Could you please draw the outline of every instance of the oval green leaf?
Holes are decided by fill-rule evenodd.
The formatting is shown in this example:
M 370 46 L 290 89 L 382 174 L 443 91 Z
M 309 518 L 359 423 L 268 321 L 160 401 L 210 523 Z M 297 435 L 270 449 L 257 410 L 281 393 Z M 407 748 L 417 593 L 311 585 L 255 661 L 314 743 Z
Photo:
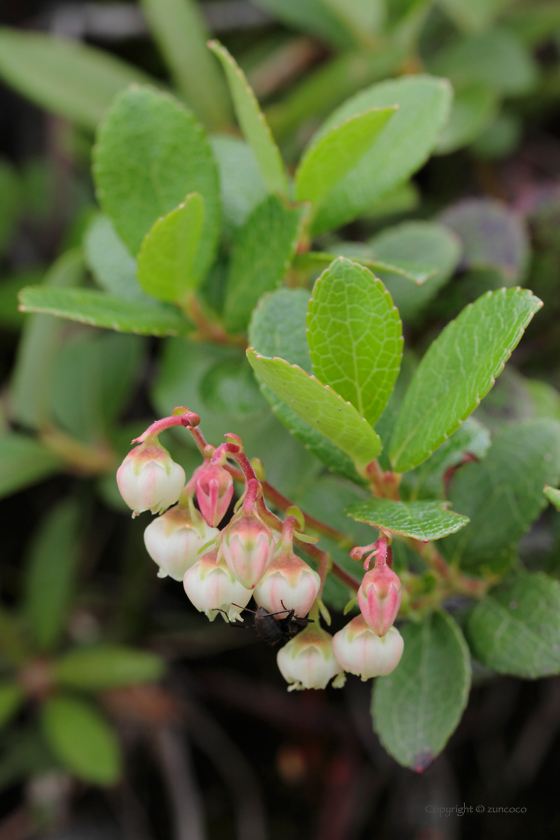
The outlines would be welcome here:
M 458 724 L 467 703 L 471 677 L 470 657 L 468 647 L 458 626 L 450 616 L 441 611 L 426 617 L 421 624 L 408 623 L 401 630 L 404 641 L 404 651 L 401 661 L 391 675 L 377 678 L 374 687 L 372 706 L 374 728 L 386 750 L 401 764 L 418 772 L 426 770 L 444 747 Z
M 366 522 L 375 527 L 423 541 L 436 540 L 459 530 L 469 522 L 468 518 L 447 509 L 450 503 L 439 501 L 422 501 L 406 502 L 377 498 L 371 498 L 355 504 L 345 509 L 347 515 L 358 521 Z
M 98 691 L 143 682 L 159 680 L 164 671 L 164 662 L 154 654 L 128 647 L 113 645 L 101 645 L 93 647 L 72 650 L 53 664 L 53 676 L 56 682 L 66 687 L 87 691 Z
M 366 268 L 340 256 L 316 281 L 309 304 L 307 320 L 309 348 L 314 371 L 321 382 L 331 387 L 354 406 L 360 415 L 373 425 L 381 415 L 394 386 L 400 367 L 403 346 L 402 327 L 398 312 L 383 284 Z
M 404 472 L 413 468 L 423 461 L 458 428 L 490 389 L 503 368 L 512 351 L 516 347 L 533 315 L 543 304 L 528 290 L 513 288 L 489 292 L 464 309 L 457 319 L 449 324 L 432 344 L 423 358 L 407 390 L 391 440 L 390 457 L 396 471 Z

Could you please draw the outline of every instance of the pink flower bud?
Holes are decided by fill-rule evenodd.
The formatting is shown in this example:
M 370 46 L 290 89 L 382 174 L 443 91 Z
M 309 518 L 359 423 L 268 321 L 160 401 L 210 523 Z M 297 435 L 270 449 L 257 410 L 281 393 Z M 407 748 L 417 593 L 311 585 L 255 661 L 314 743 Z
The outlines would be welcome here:
M 252 596 L 252 592 L 244 588 L 236 579 L 223 561 L 217 561 L 215 554 L 205 554 L 185 573 L 183 581 L 185 591 L 191 602 L 200 612 L 204 612 L 211 622 L 220 613 L 225 620 L 224 611 L 229 621 L 242 620 L 239 615 Z
M 232 475 L 220 465 L 212 465 L 201 470 L 196 485 L 197 500 L 202 514 L 209 526 L 216 527 L 221 521 L 226 513 L 232 498 L 234 490 Z
M 324 689 L 332 678 L 337 677 L 333 683 L 333 687 L 341 687 L 344 682 L 344 674 L 334 655 L 332 645 L 332 637 L 318 626 L 309 624 L 307 628 L 284 646 L 277 654 L 277 662 L 279 669 L 286 681 L 290 684 L 287 691 L 307 689 Z
M 181 466 L 174 462 L 165 448 L 152 440 L 144 442 L 130 451 L 117 471 L 117 481 L 120 493 L 126 503 L 133 511 L 133 517 L 149 509 L 153 514 L 161 512 L 177 502 L 185 484 L 185 473 Z
M 378 636 L 384 636 L 392 625 L 398 613 L 402 598 L 401 582 L 397 575 L 387 566 L 383 564 L 375 567 L 365 574 L 358 592 L 358 604 L 367 623 Z
M 144 539 L 147 551 L 160 568 L 157 577 L 164 577 L 168 575 L 175 580 L 182 581 L 185 573 L 197 560 L 200 548 L 220 534 L 218 529 L 208 527 L 202 518 L 198 516 L 198 522 L 193 522 L 187 510 L 180 505 L 171 509 L 150 523 L 144 533 Z
M 305 616 L 309 611 L 318 593 L 320 586 L 320 579 L 318 574 L 306 563 L 291 551 L 281 551 L 274 559 L 255 588 L 254 593 L 255 599 L 259 605 L 265 608 L 270 612 L 279 612 L 284 609 L 293 610 L 297 616 Z
M 260 580 L 272 560 L 275 544 L 271 531 L 256 515 L 243 515 L 233 520 L 222 533 L 221 549 L 225 562 L 232 573 L 241 584 L 248 589 L 253 589 Z
M 394 627 L 390 627 L 386 633 L 381 637 L 370 628 L 361 614 L 333 636 L 333 648 L 336 659 L 345 671 L 358 675 L 364 681 L 373 677 L 387 675 L 395 669 L 401 659 L 404 643 L 399 631 Z

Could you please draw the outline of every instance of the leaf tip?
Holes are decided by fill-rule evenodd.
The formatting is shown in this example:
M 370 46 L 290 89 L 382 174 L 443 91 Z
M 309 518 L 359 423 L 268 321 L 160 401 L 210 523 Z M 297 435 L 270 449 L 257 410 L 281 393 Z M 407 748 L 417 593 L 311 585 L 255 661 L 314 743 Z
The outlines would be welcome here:
M 430 767 L 436 757 L 431 753 L 430 749 L 426 747 L 413 758 L 413 768 L 418 774 L 422 774 Z

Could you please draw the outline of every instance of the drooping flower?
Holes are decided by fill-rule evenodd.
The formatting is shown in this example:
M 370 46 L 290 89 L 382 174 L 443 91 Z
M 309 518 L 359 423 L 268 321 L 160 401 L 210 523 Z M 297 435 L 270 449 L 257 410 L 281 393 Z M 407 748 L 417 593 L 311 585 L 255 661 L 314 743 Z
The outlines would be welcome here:
M 133 517 L 148 509 L 154 514 L 165 510 L 177 502 L 185 484 L 185 474 L 183 468 L 172 460 L 166 449 L 159 444 L 155 438 L 150 438 L 129 452 L 117 472 L 117 481 L 120 493 L 126 503 L 133 511 Z
M 365 574 L 357 596 L 360 609 L 369 627 L 379 636 L 384 636 L 393 624 L 398 612 L 402 599 L 402 592 L 400 579 L 386 564 L 376 565 L 376 566 Z
M 200 470 L 196 484 L 197 499 L 201 513 L 209 526 L 216 527 L 221 521 L 226 513 L 233 496 L 234 488 L 232 476 L 222 466 L 215 464 Z
M 228 567 L 237 580 L 248 589 L 253 589 L 260 580 L 272 560 L 275 544 L 271 530 L 264 523 L 256 514 L 242 514 L 236 518 L 222 531 L 221 550 L 222 555 Z
M 219 613 L 226 620 L 232 621 L 241 620 L 240 614 L 251 598 L 252 592 L 242 586 L 227 567 L 223 560 L 217 560 L 216 551 L 202 555 L 185 574 L 183 580 L 185 591 L 191 602 L 200 612 L 204 612 L 212 622 Z
M 373 677 L 387 675 L 395 669 L 401 659 L 404 643 L 399 631 L 394 627 L 390 627 L 386 633 L 380 637 L 369 627 L 363 616 L 359 615 L 355 618 L 341 630 L 334 635 L 333 642 L 333 651 L 338 662 L 345 671 L 360 676 L 364 681 Z
M 199 514 L 194 510 L 194 517 L 187 507 L 180 504 L 163 514 L 148 525 L 144 533 L 144 539 L 147 551 L 160 568 L 157 577 L 164 577 L 168 575 L 175 580 L 182 581 L 185 573 L 196 561 L 202 547 L 220 534 L 218 529 L 209 527 Z
M 318 574 L 306 563 L 291 551 L 282 550 L 274 557 L 254 591 L 255 599 L 259 605 L 264 607 L 270 612 L 279 612 L 283 610 L 294 610 L 296 616 L 306 616 L 317 596 L 320 586 L 320 579 Z
M 336 677 L 333 683 L 333 687 L 341 687 L 344 683 L 344 678 L 343 670 L 334 656 L 331 636 L 317 625 L 310 625 L 284 646 L 277 654 L 277 664 L 285 680 L 290 684 L 287 690 L 318 689 L 324 689 L 330 680 Z

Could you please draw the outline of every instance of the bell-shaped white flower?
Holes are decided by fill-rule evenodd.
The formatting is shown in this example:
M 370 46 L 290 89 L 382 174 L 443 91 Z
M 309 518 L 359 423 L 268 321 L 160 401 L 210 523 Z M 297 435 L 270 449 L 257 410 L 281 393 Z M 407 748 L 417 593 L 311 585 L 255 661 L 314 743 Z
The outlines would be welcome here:
M 253 589 L 260 580 L 272 560 L 275 544 L 271 530 L 266 526 L 256 514 L 243 514 L 234 520 L 222 531 L 221 550 L 222 555 L 229 569 L 239 582 L 248 589 Z
M 225 620 L 233 621 L 238 620 L 242 621 L 240 614 L 251 598 L 252 592 L 244 587 L 233 575 L 223 560 L 218 560 L 215 552 L 203 555 L 184 575 L 183 582 L 186 593 L 192 603 L 200 612 L 204 612 L 211 622 L 220 613 Z
M 294 610 L 296 616 L 306 616 L 317 596 L 320 586 L 320 579 L 318 574 L 306 563 L 290 550 L 280 550 L 255 588 L 254 593 L 255 599 L 260 606 L 264 607 L 270 612 L 279 612 L 283 610 Z
M 168 575 L 175 580 L 182 581 L 185 573 L 197 560 L 200 550 L 204 546 L 220 533 L 218 529 L 209 527 L 200 515 L 195 511 L 193 516 L 186 507 L 181 504 L 172 508 L 149 524 L 144 533 L 144 539 L 147 551 L 159 567 L 158 577 L 164 577 Z
M 333 639 L 333 648 L 336 659 L 345 671 L 360 676 L 364 681 L 373 677 L 389 675 L 396 667 L 402 656 L 404 644 L 401 634 L 394 626 L 390 627 L 384 635 L 380 637 L 371 629 L 363 616 L 359 615 L 335 635 Z
M 177 502 L 185 484 L 185 474 L 183 468 L 174 462 L 165 448 L 152 438 L 130 451 L 117 471 L 117 482 L 122 498 L 133 511 L 133 517 L 148 509 L 154 514 L 165 510 Z
M 332 636 L 317 625 L 310 625 L 298 635 L 284 646 L 277 654 L 277 663 L 280 671 L 285 679 L 289 684 L 288 691 L 308 689 L 324 689 L 330 680 L 336 677 L 333 687 L 341 687 L 344 682 L 343 670 L 335 658 L 332 647 Z

